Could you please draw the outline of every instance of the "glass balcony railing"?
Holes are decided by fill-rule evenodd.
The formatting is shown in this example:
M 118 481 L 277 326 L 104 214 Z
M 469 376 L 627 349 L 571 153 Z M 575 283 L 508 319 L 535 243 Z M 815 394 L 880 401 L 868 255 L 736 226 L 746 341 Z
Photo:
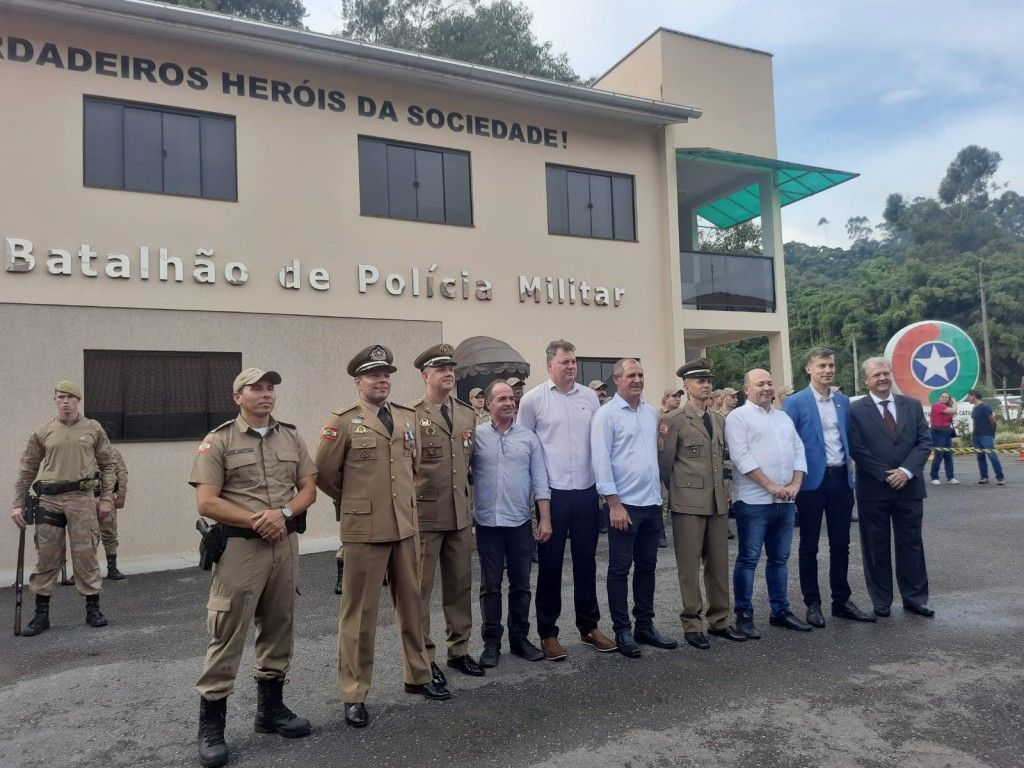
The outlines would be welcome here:
M 686 251 L 680 253 L 680 263 L 682 286 L 682 302 L 685 309 L 763 312 L 774 312 L 776 308 L 774 284 L 774 266 L 771 257 Z

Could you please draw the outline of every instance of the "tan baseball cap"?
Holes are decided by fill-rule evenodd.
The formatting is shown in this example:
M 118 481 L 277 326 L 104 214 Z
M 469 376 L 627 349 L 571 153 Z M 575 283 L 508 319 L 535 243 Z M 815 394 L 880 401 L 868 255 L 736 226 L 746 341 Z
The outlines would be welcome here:
M 683 394 L 684 389 L 677 387 L 671 387 L 664 390 L 663 398 L 671 395 L 679 395 Z
M 730 396 L 739 394 L 737 390 L 730 387 L 726 387 L 721 390 L 722 396 Z
M 507 379 L 505 383 L 509 386 L 513 388 L 517 386 L 524 386 L 525 382 L 521 379 L 517 377 L 512 377 Z
M 479 395 L 483 395 L 485 391 L 481 388 L 477 387 L 471 389 L 468 395 L 470 399 L 471 399 Z
M 54 387 L 55 394 L 60 393 L 66 394 L 82 400 L 82 392 L 81 387 L 69 380 L 60 380 Z
M 266 371 L 256 368 L 246 368 L 235 379 L 233 385 L 233 392 L 239 392 L 244 386 L 254 384 L 262 380 L 266 380 L 273 384 L 280 384 L 282 380 L 280 375 L 275 371 Z
M 598 380 L 594 379 L 596 380 L 591 380 L 588 384 L 589 388 L 596 391 L 602 389 L 607 390 L 606 384 L 602 380 Z

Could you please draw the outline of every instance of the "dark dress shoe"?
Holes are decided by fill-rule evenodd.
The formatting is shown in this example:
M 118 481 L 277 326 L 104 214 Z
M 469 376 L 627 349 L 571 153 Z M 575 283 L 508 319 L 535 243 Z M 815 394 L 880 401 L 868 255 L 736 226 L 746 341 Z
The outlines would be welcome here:
M 421 685 L 405 683 L 405 693 L 421 695 L 428 699 L 435 700 L 447 700 L 451 698 L 451 693 L 445 686 L 436 684 L 433 680 L 429 682 Z
M 470 676 L 484 676 L 486 671 L 472 658 L 469 654 L 447 660 L 447 666 Z
M 432 661 L 430 667 L 431 668 L 432 682 L 443 687 L 447 686 L 447 680 L 445 675 L 441 669 Z
M 357 703 L 348 703 L 344 704 L 345 716 L 345 721 L 350 725 L 357 728 L 365 727 L 368 723 L 368 714 L 364 703 L 359 702 Z
M 664 527 L 660 534 L 658 543 L 658 547 L 663 549 L 669 547 Z
M 748 615 L 737 615 L 736 630 L 749 640 L 757 640 L 761 638 L 761 634 L 756 628 L 753 622 L 752 616 Z
M 904 603 L 904 610 L 922 617 L 930 618 L 934 617 L 935 612 L 927 606 L 909 603 Z
M 479 664 L 482 668 L 492 668 L 498 665 L 501 653 L 500 648 L 497 644 L 486 644 L 483 652 L 480 657 Z
M 663 635 L 654 627 L 648 628 L 637 628 L 634 633 L 634 638 L 637 643 L 647 645 L 661 649 L 669 650 L 678 648 L 678 641 Z
M 684 639 L 692 647 L 702 650 L 706 650 L 710 648 L 710 642 L 705 634 L 697 632 L 692 632 L 688 633 L 684 633 Z
M 617 646 L 617 650 L 622 654 L 630 658 L 639 658 L 642 652 L 640 647 L 633 635 L 631 631 L 615 632 L 615 638 Z
M 515 656 L 519 657 L 532 662 L 543 660 L 545 658 L 544 654 L 540 649 L 527 639 L 510 644 L 510 653 Z
M 808 606 L 806 616 L 806 622 L 813 627 L 820 628 L 824 628 L 826 625 L 821 609 L 820 604 L 812 604 Z
M 873 610 L 874 615 L 877 617 L 881 617 L 885 618 L 890 616 L 891 612 L 889 607 L 884 607 L 876 606 Z
M 836 617 L 863 622 L 876 622 L 876 617 L 859 609 L 851 600 L 848 600 L 841 605 L 832 605 L 832 615 Z
M 787 612 L 783 614 L 774 614 L 770 616 L 769 623 L 773 626 L 798 631 L 807 632 L 811 631 L 811 626 L 798 618 L 791 612 Z
M 727 626 L 723 628 L 708 628 L 708 634 L 732 641 L 741 642 L 748 639 L 747 635 L 730 626 Z

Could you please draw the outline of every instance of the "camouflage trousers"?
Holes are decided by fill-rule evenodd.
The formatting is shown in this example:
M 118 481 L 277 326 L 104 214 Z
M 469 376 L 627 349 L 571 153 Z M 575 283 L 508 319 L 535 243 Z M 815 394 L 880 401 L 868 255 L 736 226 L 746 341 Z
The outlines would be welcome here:
M 107 558 L 117 554 L 118 541 L 117 532 L 117 510 L 115 509 L 106 518 L 98 520 L 100 538 Z
M 91 490 L 54 495 L 45 495 L 40 497 L 35 528 L 35 543 L 37 551 L 37 567 L 31 577 L 30 586 L 35 594 L 48 597 L 53 593 L 65 555 L 65 533 L 69 539 L 76 589 L 82 595 L 98 595 L 102 590 L 102 579 L 96 554 L 100 539 L 95 497 Z M 46 512 L 64 514 L 67 520 L 66 528 L 45 523 L 43 517 Z

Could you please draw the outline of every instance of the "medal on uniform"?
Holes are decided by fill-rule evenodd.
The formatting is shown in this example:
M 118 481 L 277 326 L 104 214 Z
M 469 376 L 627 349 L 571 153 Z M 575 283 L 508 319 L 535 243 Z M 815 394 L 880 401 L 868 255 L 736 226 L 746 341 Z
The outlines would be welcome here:
M 368 428 L 364 426 L 358 426 L 352 431 L 356 434 L 364 434 L 369 432 Z
M 430 425 L 430 421 L 427 419 L 423 419 L 420 423 L 421 426 L 426 427 Z
M 471 434 L 470 430 L 463 430 L 462 435 L 463 439 L 463 443 L 464 449 L 468 449 L 470 445 L 471 441 Z

